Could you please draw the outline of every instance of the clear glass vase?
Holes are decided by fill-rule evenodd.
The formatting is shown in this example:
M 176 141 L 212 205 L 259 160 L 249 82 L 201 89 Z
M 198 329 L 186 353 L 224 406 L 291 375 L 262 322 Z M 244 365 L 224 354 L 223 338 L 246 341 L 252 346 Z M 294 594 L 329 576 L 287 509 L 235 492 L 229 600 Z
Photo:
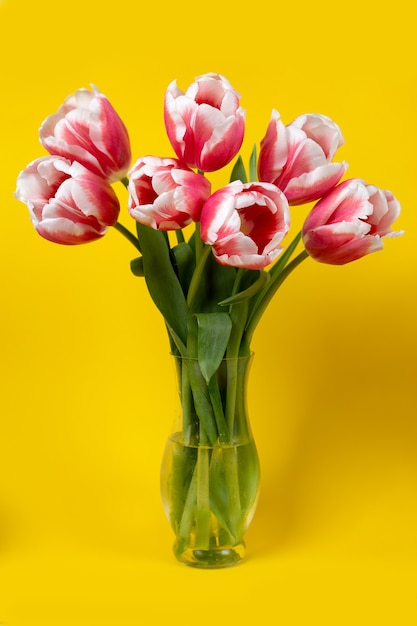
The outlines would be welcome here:
M 246 400 L 248 376 L 252 356 L 224 359 L 208 383 L 204 378 L 197 359 L 174 356 L 180 402 L 180 410 L 171 435 L 167 442 L 161 469 L 161 491 L 165 512 L 175 533 L 174 554 L 179 561 L 188 565 L 201 568 L 216 568 L 229 566 L 240 562 L 245 554 L 244 535 L 253 517 L 258 497 L 260 480 L 259 460 L 248 417 Z

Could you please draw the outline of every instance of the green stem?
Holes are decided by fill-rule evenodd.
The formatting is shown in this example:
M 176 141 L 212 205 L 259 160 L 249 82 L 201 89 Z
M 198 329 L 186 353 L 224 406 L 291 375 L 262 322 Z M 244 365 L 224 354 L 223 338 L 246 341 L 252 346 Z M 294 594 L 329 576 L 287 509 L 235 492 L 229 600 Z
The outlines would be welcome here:
M 200 235 L 200 223 L 196 221 L 195 228 L 195 234 L 194 238 L 195 246 L 195 256 L 196 264 L 197 266 L 203 253 L 205 244 L 203 242 Z
M 208 384 L 208 389 L 215 419 L 216 423 L 220 442 L 225 443 L 230 442 L 230 436 L 228 433 L 227 425 L 225 419 L 222 402 L 221 396 L 216 375 L 213 375 Z
M 226 446 L 222 448 L 224 467 L 224 471 L 226 479 L 227 488 L 229 499 L 229 516 L 231 528 L 234 538 L 238 541 L 240 526 L 241 528 L 242 522 L 241 517 L 242 513 L 241 509 L 240 492 L 238 473 L 238 462 L 237 449 L 235 445 L 228 447 Z
M 116 222 L 113 226 L 116 230 L 122 234 L 127 240 L 131 242 L 138 251 L 141 252 L 140 244 L 138 239 L 135 235 L 119 222 Z
M 236 358 L 227 359 L 227 379 L 226 404 L 226 421 L 231 443 L 233 441 L 236 404 L 236 398 L 238 374 L 237 375 L 238 366 Z
M 233 440 L 234 425 L 236 406 L 236 398 L 238 391 L 238 364 L 237 357 L 239 356 L 242 346 L 242 339 L 247 321 L 248 311 L 248 300 L 230 305 L 229 312 L 233 325 L 226 353 L 227 359 L 227 379 L 226 406 L 225 413 L 227 426 L 230 438 Z M 241 282 L 246 272 L 240 268 L 237 273 L 232 293 L 233 294 L 238 292 Z
M 190 310 L 191 309 L 200 284 L 201 277 L 204 269 L 205 264 L 211 251 L 211 247 L 207 245 L 203 247 L 202 252 L 198 256 L 198 260 L 197 265 L 193 274 L 190 284 L 187 297 L 187 304 Z M 197 238 L 196 240 L 196 247 L 197 245 Z
M 297 266 L 305 259 L 309 256 L 306 250 L 303 250 L 278 274 L 274 278 L 274 280 L 269 282 L 262 299 L 254 311 L 246 329 L 246 335 L 248 343 L 250 344 L 254 331 L 268 305 L 277 291 L 284 281 Z
M 202 445 L 198 446 L 197 469 L 197 489 L 195 519 L 196 519 L 195 545 L 196 549 L 205 550 L 209 550 L 210 534 L 210 499 L 209 476 L 209 447 Z
M 180 398 L 182 409 L 182 426 L 184 445 L 190 445 L 196 436 L 193 426 L 194 425 L 193 412 L 194 407 L 188 373 L 188 368 L 182 363 L 178 366 L 180 369 L 179 379 L 180 389 Z
M 282 254 L 277 261 L 270 270 L 269 273 L 271 277 L 271 280 L 274 280 L 276 276 L 278 276 L 292 256 L 295 250 L 301 239 L 302 232 L 299 231 L 287 248 Z M 261 300 L 263 296 L 264 291 L 262 291 L 258 299 Z M 270 286 L 266 285 L 265 292 Z
M 247 322 L 248 308 L 248 301 L 232 303 L 229 308 L 229 314 L 233 324 L 231 333 L 227 348 L 227 358 L 236 358 L 239 354 L 241 346 L 243 333 Z M 247 270 L 239 268 L 236 274 L 235 280 L 232 291 L 232 296 L 239 291 L 241 282 L 246 274 Z
M 127 188 L 128 188 L 129 180 L 129 179 L 127 176 L 121 179 L 120 180 L 121 183 Z
M 197 483 L 198 473 L 198 462 L 196 462 L 188 490 L 183 509 L 178 531 L 179 539 L 179 548 L 181 551 L 181 545 L 187 546 L 189 543 L 191 531 L 193 525 L 195 514 L 197 495 L 198 481 Z

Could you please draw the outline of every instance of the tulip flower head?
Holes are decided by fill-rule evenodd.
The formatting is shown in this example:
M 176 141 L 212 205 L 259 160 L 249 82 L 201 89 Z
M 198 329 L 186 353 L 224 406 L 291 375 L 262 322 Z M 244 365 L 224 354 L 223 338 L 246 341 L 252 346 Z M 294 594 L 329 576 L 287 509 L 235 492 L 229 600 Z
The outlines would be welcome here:
M 131 216 L 137 221 L 156 229 L 163 230 L 174 230 L 183 228 L 193 221 L 199 221 L 201 210 L 211 191 L 211 184 L 205 177 L 187 168 L 180 167 L 178 160 L 171 158 L 162 158 L 151 156 L 139 158 L 129 173 L 129 202 L 128 209 Z
M 176 154 L 182 163 L 192 168 L 197 168 L 201 171 L 208 172 L 220 169 L 229 163 L 237 154 L 241 146 L 244 134 L 245 114 L 239 103 L 240 96 L 225 78 L 220 75 L 211 73 L 200 76 L 189 87 L 185 93 L 177 87 L 175 80 L 170 84 L 166 92 L 164 112 L 166 129 L 170 141 Z
M 287 200 L 282 192 L 274 185 L 267 183 L 245 183 L 234 181 L 211 196 L 204 206 L 201 215 L 201 237 L 204 243 L 212 245 L 213 254 L 220 264 L 251 269 L 261 269 L 273 262 L 282 251 L 280 244 L 288 231 L 290 219 Z
M 32 162 L 18 176 L 15 197 L 26 204 L 29 210 L 34 227 L 41 236 L 50 241 L 61 244 L 81 244 L 101 238 L 107 232 L 107 227 L 115 224 L 119 214 L 119 201 L 111 186 L 102 178 L 91 172 L 78 163 L 72 163 L 68 160 L 58 156 L 42 157 Z
M 321 197 L 339 182 L 347 167 L 347 163 L 331 163 L 337 150 L 344 142 L 340 129 L 331 119 L 323 115 L 313 114 L 302 115 L 286 126 L 281 121 L 279 113 L 274 110 L 265 135 L 261 142 L 258 165 L 259 180 L 273 183 L 284 192 L 290 205 L 296 205 L 312 201 Z
M 311 257 L 320 262 L 338 265 L 347 263 L 358 259 L 368 254 L 383 249 L 382 238 L 398 236 L 403 232 L 393 232 L 390 227 L 400 214 L 400 204 L 390 191 L 380 189 L 356 179 L 349 179 L 334 188 L 314 206 L 303 226 L 302 235 L 305 248 Z
M 51 115 L 43 122 L 39 131 L 41 143 L 51 155 L 58 155 L 73 161 L 77 161 L 96 174 L 104 178 L 111 183 L 124 177 L 129 169 L 131 161 L 131 153 L 128 133 L 124 124 L 106 97 L 94 87 L 94 92 L 84 89 L 80 89 L 74 94 L 69 96 L 55 114 Z

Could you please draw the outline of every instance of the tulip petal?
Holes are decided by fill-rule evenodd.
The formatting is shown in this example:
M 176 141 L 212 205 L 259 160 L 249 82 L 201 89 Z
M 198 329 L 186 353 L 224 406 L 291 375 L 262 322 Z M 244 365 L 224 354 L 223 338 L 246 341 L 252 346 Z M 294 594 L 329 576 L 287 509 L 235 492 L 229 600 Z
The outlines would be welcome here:
M 332 160 L 338 148 L 342 146 L 344 141 L 341 131 L 335 122 L 328 117 L 320 114 L 305 114 L 298 117 L 292 124 L 302 129 L 308 137 L 321 146 L 327 161 Z
M 96 229 L 90 225 L 80 224 L 61 217 L 44 220 L 35 226 L 38 233 L 44 238 L 52 242 L 64 245 L 74 245 L 91 242 L 100 238 L 106 233 L 106 229 L 102 227 Z
M 284 191 L 289 203 L 293 205 L 301 204 L 319 199 L 323 196 L 338 183 L 344 174 L 348 166 L 346 162 L 341 163 L 330 163 L 325 165 L 319 166 L 311 172 L 307 172 L 296 178 L 292 178 L 289 182 Z

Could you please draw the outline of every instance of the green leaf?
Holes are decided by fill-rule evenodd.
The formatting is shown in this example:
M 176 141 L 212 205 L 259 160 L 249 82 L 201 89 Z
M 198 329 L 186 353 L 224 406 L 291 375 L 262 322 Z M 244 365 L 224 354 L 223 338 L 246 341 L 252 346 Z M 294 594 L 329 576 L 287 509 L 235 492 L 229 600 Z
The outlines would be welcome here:
M 175 268 L 185 296 L 187 296 L 188 290 L 195 266 L 195 256 L 192 247 L 187 243 L 181 242 L 171 249 L 175 260 Z
M 187 359 L 186 363 L 192 395 L 196 412 L 200 423 L 200 442 L 203 442 L 207 437 L 207 442 L 214 444 L 218 437 L 217 425 L 207 384 L 200 369 L 198 361 L 194 359 Z
M 232 322 L 228 313 L 200 313 L 196 315 L 198 326 L 198 359 L 201 371 L 207 383 L 208 383 L 215 372 L 218 368 L 224 356 L 232 329 Z
M 186 345 L 188 309 L 181 285 L 171 262 L 170 251 L 165 234 L 159 231 L 137 222 L 137 232 L 142 252 L 145 277 L 149 292 L 155 304 L 168 324 L 179 338 L 182 343 Z
M 135 276 L 144 277 L 144 269 L 143 258 L 142 256 L 134 259 L 130 262 L 130 267 L 132 272 Z
M 230 182 L 232 182 L 236 180 L 240 180 L 243 183 L 249 182 L 247 180 L 247 176 L 243 162 L 242 158 L 239 154 L 239 156 L 232 170 L 232 172 L 230 178 Z
M 187 356 L 187 349 L 179 337 L 175 332 L 171 326 L 167 325 L 168 334 L 170 341 L 171 351 L 174 355 L 176 349 L 181 356 Z
M 225 299 L 218 303 L 220 306 L 224 306 L 237 303 L 242 302 L 250 298 L 258 293 L 266 284 L 270 279 L 270 273 L 260 270 L 259 273 L 259 277 L 248 288 Z
M 192 285 L 188 294 L 188 302 L 192 313 L 197 312 L 211 313 L 212 312 L 223 312 L 219 307 L 218 302 L 229 296 L 232 291 L 235 280 L 236 272 L 236 268 L 229 266 L 224 266 L 219 264 L 214 257 L 213 254 L 209 254 L 205 261 L 204 267 L 200 267 L 201 272 L 197 276 L 197 270 L 194 274 Z M 193 285 L 195 278 L 199 280 Z
M 257 157 L 256 144 L 255 144 L 252 151 L 249 162 L 249 173 L 250 181 L 252 182 L 256 182 L 257 180 Z

